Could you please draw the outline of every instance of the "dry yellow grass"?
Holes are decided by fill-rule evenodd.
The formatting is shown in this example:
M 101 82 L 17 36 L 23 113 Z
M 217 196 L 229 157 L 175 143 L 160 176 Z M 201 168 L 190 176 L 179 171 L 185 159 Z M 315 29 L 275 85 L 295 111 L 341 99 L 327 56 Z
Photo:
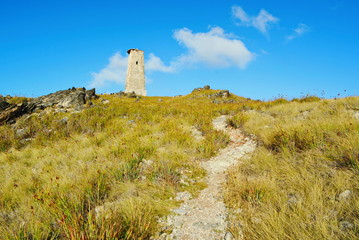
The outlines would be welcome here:
M 177 192 L 186 190 L 196 194 L 204 185 L 201 180 L 206 173 L 199 167 L 199 161 L 212 155 L 227 144 L 228 138 L 224 134 L 213 129 L 211 123 L 213 117 L 220 114 L 222 106 L 214 104 L 206 97 L 202 97 L 206 91 L 183 97 L 169 98 L 145 97 L 139 100 L 106 95 L 101 98 L 110 100 L 110 104 L 104 104 L 98 99 L 93 105 L 78 113 L 56 113 L 52 111 L 40 112 L 19 119 L 15 127 L 10 125 L 0 126 L 0 239 L 147 239 L 157 231 L 157 219 L 167 213 L 177 202 L 172 200 Z M 191 133 L 192 125 L 204 133 L 204 140 L 196 140 Z M 192 183 L 188 185 L 179 181 L 184 173 Z M 19 137 L 16 133 L 17 129 L 24 129 L 24 133 Z M 224 108 L 235 108 L 233 104 Z M 216 91 L 210 90 L 208 94 Z
M 261 145 L 253 156 L 230 172 L 226 193 L 226 202 L 231 210 L 242 209 L 242 213 L 235 216 L 244 227 L 245 239 L 354 239 L 358 233 L 358 216 L 357 183 L 359 143 L 358 122 L 353 116 L 352 109 L 359 109 L 358 98 L 320 101 L 316 98 L 298 99 L 290 103 L 284 99 L 267 102 L 254 101 L 233 95 L 224 102 L 214 103 L 209 95 L 219 91 L 204 90 L 180 97 L 145 97 L 139 100 L 111 95 L 105 95 L 101 98 L 110 100 L 110 104 L 103 104 L 100 99 L 79 113 L 56 113 L 52 111 L 41 112 L 20 118 L 15 126 L 0 126 L 0 239 L 147 239 L 158 230 L 157 218 L 169 213 L 170 208 L 179 203 L 172 199 L 177 192 L 185 190 L 195 194 L 204 186 L 201 180 L 206 174 L 199 166 L 200 161 L 213 155 L 228 143 L 228 136 L 212 128 L 211 119 L 222 114 L 232 115 L 229 124 L 256 135 Z M 352 191 L 352 196 L 346 201 L 338 201 L 338 194 L 348 189 Z M 196 140 L 190 131 L 193 126 L 203 133 L 204 139 Z M 353 225 L 346 229 L 339 227 L 344 220 Z M 238 236 L 240 228 L 233 224 L 231 231 Z M 190 181 L 189 185 L 180 182 L 184 174 Z M 15 132 L 19 129 L 25 129 L 21 137 Z
M 243 234 L 245 239 L 358 239 L 358 217 L 359 203 L 358 196 L 359 126 L 359 120 L 354 118 L 353 109 L 359 109 L 359 98 L 351 98 L 300 103 L 296 101 L 238 113 L 229 121 L 231 125 L 243 127 L 244 131 L 256 135 L 260 145 L 252 157 L 244 161 L 229 173 L 229 180 L 227 184 L 226 202 L 234 214 L 234 222 L 241 222 L 242 228 L 232 224 L 231 231 L 237 236 Z M 351 193 L 349 197 L 344 199 L 338 195 L 348 189 Z

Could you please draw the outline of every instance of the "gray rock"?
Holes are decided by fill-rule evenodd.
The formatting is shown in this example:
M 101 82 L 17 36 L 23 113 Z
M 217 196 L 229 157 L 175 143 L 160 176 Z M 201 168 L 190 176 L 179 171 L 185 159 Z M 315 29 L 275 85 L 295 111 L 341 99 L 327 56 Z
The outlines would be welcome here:
M 138 96 L 134 93 L 136 92 L 132 92 L 128 94 L 128 97 L 131 98 L 137 98 Z
M 352 194 L 353 193 L 349 190 L 347 190 L 343 191 L 343 192 L 339 194 L 338 199 L 340 201 L 345 201 L 349 200 Z
M 34 104 L 29 103 L 25 102 L 27 103 L 17 104 L 11 104 L 4 110 L 0 112 L 0 125 L 6 123 L 11 123 L 9 124 L 15 123 L 15 119 L 25 114 L 33 112 L 36 107 Z
M 89 100 L 98 98 L 98 97 L 95 93 L 95 89 L 87 90 L 84 88 L 73 88 L 71 89 L 58 91 L 32 100 L 30 102 L 34 103 L 37 107 L 38 108 L 45 108 L 53 106 L 57 106 L 61 108 L 74 108 L 78 106 L 82 106 L 84 104 Z
M 81 92 L 76 92 L 70 93 L 66 96 L 65 96 L 60 100 L 56 104 L 56 101 L 54 102 L 49 102 L 50 104 L 50 106 L 55 106 L 53 105 L 57 104 L 62 107 L 65 108 L 69 108 L 81 106 L 85 104 L 85 96 L 86 96 L 85 92 L 79 91 Z
M 22 137 L 26 134 L 26 130 L 24 129 L 20 129 L 16 130 L 16 136 L 18 137 Z
M 212 94 L 206 95 L 210 98 L 227 98 L 231 95 L 229 91 L 227 90 L 222 90 L 220 91 Z
M 28 138 L 20 140 L 21 145 L 22 144 L 25 144 L 32 141 L 34 139 L 32 138 Z
M 341 221 L 340 223 L 339 221 L 339 226 L 342 231 L 346 231 L 354 228 L 354 225 L 351 223 L 347 221 Z
M 152 166 L 153 162 L 154 161 L 150 160 L 143 159 L 140 164 L 140 165 L 142 169 L 142 170 L 146 170 L 150 168 Z
M 32 113 L 37 110 L 41 110 L 45 109 L 49 107 L 57 106 L 59 108 L 69 108 L 82 109 L 83 105 L 89 100 L 99 98 L 95 93 L 95 89 L 87 90 L 84 88 L 71 88 L 73 89 L 63 90 L 33 99 L 27 102 L 20 104 L 10 104 L 6 102 L 3 97 L 0 100 L 0 125 L 6 123 L 13 123 L 19 117 L 23 116 L 23 115 Z
M 224 240 L 230 240 L 234 239 L 232 234 L 230 232 L 226 232 L 225 237 L 224 235 Z
M 122 91 L 121 91 L 117 93 L 115 93 L 115 94 L 121 97 L 136 98 L 140 98 L 140 96 L 138 96 L 134 93 L 136 92 L 126 93 Z
M 223 90 L 219 92 L 218 95 L 220 97 L 226 98 L 230 96 L 230 92 L 227 90 Z
M 210 88 L 210 86 L 209 85 L 205 85 L 203 88 L 206 90 L 209 90 Z
M 85 90 L 85 101 L 89 101 L 89 100 L 98 98 L 97 94 L 96 96 L 96 91 L 94 87 L 93 89 Z
M 288 195 L 288 200 L 287 202 L 290 207 L 293 207 L 297 205 L 299 201 L 299 197 L 295 194 L 291 193 Z
M 68 117 L 65 117 L 60 120 L 58 121 L 62 123 L 67 123 L 69 119 Z
M 64 113 L 69 112 L 65 109 L 60 109 L 62 108 L 58 109 L 55 109 L 55 112 L 60 113 Z

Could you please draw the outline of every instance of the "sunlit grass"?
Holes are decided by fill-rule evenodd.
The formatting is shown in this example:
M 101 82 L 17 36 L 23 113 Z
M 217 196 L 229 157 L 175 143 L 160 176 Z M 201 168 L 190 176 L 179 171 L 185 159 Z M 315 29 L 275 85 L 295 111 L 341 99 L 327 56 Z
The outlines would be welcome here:
M 205 186 L 202 180 L 206 173 L 199 166 L 200 161 L 213 155 L 228 143 L 228 137 L 222 133 L 214 130 L 211 123 L 213 118 L 221 114 L 223 106 L 213 104 L 207 97 L 191 98 L 191 95 L 177 98 L 160 97 L 146 97 L 139 99 L 103 95 L 101 99 L 95 100 L 93 105 L 80 112 L 57 113 L 48 109 L 19 119 L 15 125 L 0 125 L 0 231 L 4 239 L 147 239 L 158 230 L 157 219 L 168 213 L 170 208 L 179 203 L 173 200 L 177 191 L 189 191 L 194 195 Z M 197 140 L 192 135 L 190 128 L 194 126 L 203 133 L 203 140 Z M 224 108 L 234 110 L 236 106 L 232 104 Z M 180 181 L 184 174 L 189 182 Z M 109 104 L 102 103 L 102 99 L 109 99 Z M 21 135 L 17 134 L 17 129 L 23 129 Z
M 254 155 L 230 171 L 225 193 L 225 200 L 236 221 L 243 225 L 243 234 L 246 239 L 355 239 L 358 233 L 358 203 L 357 196 L 359 140 L 359 121 L 352 116 L 359 108 L 359 98 L 323 100 L 311 96 L 291 101 L 281 99 L 265 102 L 251 100 L 232 95 L 218 103 L 213 101 L 216 90 L 202 90 L 185 96 L 173 97 L 144 97 L 140 99 L 104 95 L 80 112 L 56 112 L 49 109 L 18 119 L 16 125 L 0 125 L 0 232 L 3 239 L 147 239 L 158 230 L 157 218 L 167 215 L 178 202 L 173 200 L 177 192 L 188 191 L 195 196 L 205 185 L 203 179 L 206 173 L 200 166 L 200 162 L 214 155 L 230 141 L 227 135 L 213 129 L 212 122 L 214 117 L 224 114 L 233 116 L 227 121 L 231 126 L 242 129 L 248 134 L 255 134 L 259 145 Z M 338 201 L 338 195 L 345 190 L 350 190 L 353 195 L 346 201 Z M 236 237 L 242 231 L 238 224 L 232 224 L 229 229 Z M 190 130 L 194 127 L 202 133 L 203 138 L 196 139 Z M 344 220 L 354 226 L 346 229 L 340 226 Z M 13 103 L 19 103 L 27 99 L 15 98 Z M 102 99 L 108 99 L 110 103 L 103 103 Z
M 234 213 L 233 218 L 241 223 L 242 227 L 232 225 L 230 230 L 237 236 L 243 234 L 245 239 L 358 239 L 358 216 L 359 202 L 357 196 L 358 184 L 359 138 L 359 121 L 355 119 L 351 110 L 359 106 L 359 98 L 335 99 L 310 102 L 297 100 L 290 103 L 268 106 L 260 111 L 245 111 L 239 113 L 229 120 L 232 126 L 241 127 L 248 133 L 255 134 L 260 145 L 252 156 L 234 169 L 230 171 L 226 195 L 226 202 Z M 352 194 L 345 200 L 338 198 L 339 194 L 348 189 Z

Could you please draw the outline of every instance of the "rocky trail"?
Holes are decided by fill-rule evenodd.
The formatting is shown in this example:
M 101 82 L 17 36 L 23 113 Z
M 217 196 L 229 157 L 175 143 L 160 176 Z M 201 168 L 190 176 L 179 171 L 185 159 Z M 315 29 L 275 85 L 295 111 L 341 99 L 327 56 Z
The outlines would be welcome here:
M 226 172 L 228 168 L 238 162 L 242 158 L 254 150 L 256 145 L 254 141 L 242 134 L 240 130 L 226 127 L 226 116 L 223 115 L 213 120 L 214 129 L 225 131 L 230 137 L 230 142 L 226 148 L 220 150 L 217 156 L 213 157 L 207 161 L 202 163 L 202 166 L 207 172 L 206 182 L 208 187 L 201 191 L 198 197 L 191 199 L 191 195 L 186 192 L 179 193 L 175 199 L 184 201 L 179 208 L 173 210 L 174 214 L 169 216 L 164 220 L 161 221 L 171 233 L 163 233 L 159 238 L 163 240 L 175 239 L 188 240 L 196 240 L 233 239 L 232 235 L 227 231 L 228 222 L 227 219 L 227 210 L 223 201 L 223 186 L 226 180 Z

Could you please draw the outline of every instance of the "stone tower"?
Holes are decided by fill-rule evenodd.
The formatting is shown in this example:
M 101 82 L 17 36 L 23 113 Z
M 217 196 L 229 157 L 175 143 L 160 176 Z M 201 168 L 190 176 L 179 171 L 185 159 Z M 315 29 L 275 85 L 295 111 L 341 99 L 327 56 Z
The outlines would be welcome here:
M 147 92 L 146 91 L 145 83 L 144 62 L 144 53 L 142 50 L 134 49 L 130 49 L 126 52 L 129 54 L 128 63 L 125 92 L 130 93 L 134 92 L 138 95 L 146 96 Z

